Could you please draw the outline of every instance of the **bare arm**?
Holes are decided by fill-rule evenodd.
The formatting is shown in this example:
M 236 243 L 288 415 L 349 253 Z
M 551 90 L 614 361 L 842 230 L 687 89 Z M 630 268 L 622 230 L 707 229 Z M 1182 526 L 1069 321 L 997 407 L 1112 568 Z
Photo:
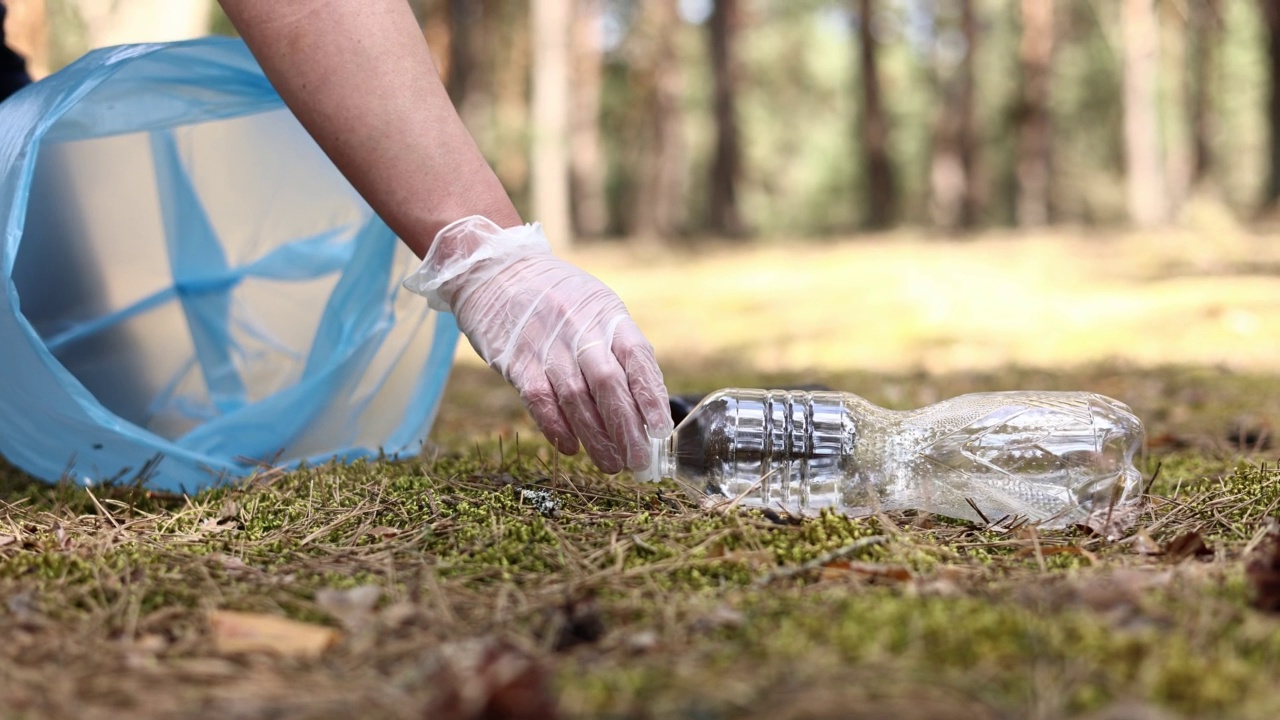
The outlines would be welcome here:
M 484 215 L 504 228 L 520 224 L 519 215 L 452 105 L 407 0 L 218 0 L 286 104 L 363 197 L 417 255 L 422 258 L 437 232 L 451 221 L 470 215 Z
M 438 309 L 451 311 L 475 350 L 516 388 L 545 435 L 567 454 L 576 453 L 580 442 L 604 471 L 646 467 L 650 461 L 650 433 L 661 438 L 672 431 L 667 394 L 653 350 L 615 294 L 596 279 L 552 254 L 539 226 L 522 227 L 518 213 L 451 105 L 407 0 L 219 0 L 284 101 L 348 179 L 405 243 L 427 261 L 410 283 Z M 428 248 L 439 234 L 442 245 L 428 256 Z

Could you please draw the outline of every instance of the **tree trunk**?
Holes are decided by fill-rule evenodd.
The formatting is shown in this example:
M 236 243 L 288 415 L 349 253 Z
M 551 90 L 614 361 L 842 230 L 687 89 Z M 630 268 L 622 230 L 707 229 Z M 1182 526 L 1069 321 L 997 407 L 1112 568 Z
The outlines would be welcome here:
M 872 31 L 873 0 L 855 0 L 855 11 L 858 17 L 860 74 L 863 103 L 861 121 L 861 142 L 867 189 L 866 225 L 872 229 L 881 229 L 891 226 L 895 222 L 897 199 L 896 182 L 890 158 L 888 123 L 881 96 L 876 44 Z
M 1269 177 L 1263 201 L 1264 209 L 1274 209 L 1280 199 L 1280 0 L 1259 0 L 1262 17 L 1268 33 L 1268 50 L 1269 84 L 1268 124 L 1270 138 Z
M 569 54 L 572 15 L 571 0 L 533 0 L 531 17 L 534 49 L 532 96 L 532 152 L 533 162 L 532 207 L 534 219 L 540 221 L 553 245 L 566 246 L 572 243 L 572 225 L 570 209 L 568 133 L 569 127 Z
M 1121 19 L 1124 62 L 1123 100 L 1127 199 L 1131 221 L 1140 227 L 1147 228 L 1165 223 L 1170 213 L 1161 147 L 1157 92 L 1159 53 L 1158 24 L 1153 0 L 1124 0 Z
M 484 2 L 484 13 L 481 23 L 487 46 L 485 53 L 488 60 L 492 108 L 488 148 L 494 171 L 523 214 L 528 214 L 529 156 L 527 139 L 530 126 L 529 73 L 531 58 L 530 8 L 528 3 L 514 3 L 503 1 Z
M 737 107 L 738 66 L 735 53 L 736 35 L 739 19 L 738 0 L 715 0 L 708 24 L 710 55 L 714 84 L 714 112 L 716 132 L 716 142 L 710 180 L 710 193 L 708 213 L 708 227 L 712 232 L 731 237 L 741 237 L 745 231 L 738 204 L 738 188 L 742 172 L 740 136 L 736 113 Z
M 1021 34 L 1019 46 L 1019 56 L 1021 75 L 1021 95 L 1017 118 L 1017 140 L 1015 217 L 1020 227 L 1037 227 L 1049 224 L 1051 217 L 1052 129 L 1049 107 L 1054 37 L 1054 0 L 1021 0 Z
M 432 59 L 441 78 L 447 85 L 453 69 L 451 49 L 455 38 L 455 31 L 450 0 L 415 0 L 411 5 L 414 9 L 419 21 L 425 39 L 431 51 Z
M 960 31 L 966 40 L 966 51 L 955 68 L 939 68 L 939 59 L 934 61 L 940 102 L 934 125 L 934 138 L 930 171 L 930 212 L 935 225 L 948 230 L 971 229 L 977 222 L 981 211 L 980 182 L 977 177 L 978 153 L 976 131 L 973 70 L 977 39 L 977 25 L 972 0 L 959 0 L 960 18 Z
M 674 38 L 680 25 L 676 0 L 652 0 L 641 6 L 644 42 L 648 50 L 647 57 L 635 61 L 640 64 L 640 92 L 650 95 L 645 106 L 649 114 L 648 135 L 641 151 L 638 185 L 632 217 L 632 231 L 642 242 L 673 238 L 680 232 L 683 221 L 684 173 L 685 150 L 681 104 L 683 80 Z
M 588 237 L 600 237 L 608 231 L 609 217 L 605 187 L 606 177 L 605 157 L 600 124 L 600 110 L 603 75 L 601 38 L 602 0 L 577 0 L 573 22 L 574 34 L 573 40 L 574 56 L 572 103 L 572 130 L 570 143 L 572 204 L 576 234 Z
M 1187 37 L 1190 45 L 1189 68 L 1191 86 L 1190 99 L 1190 126 L 1192 149 L 1191 181 L 1193 186 L 1203 183 L 1211 173 L 1214 162 L 1212 140 L 1216 124 L 1212 89 L 1217 83 L 1218 56 L 1222 32 L 1222 18 L 1219 0 L 1192 0 Z
M 447 0 L 449 8 L 450 38 L 448 49 L 448 71 L 446 83 L 449 96 L 460 112 L 466 106 L 474 69 L 473 37 L 478 12 L 482 12 L 482 3 L 463 0 Z

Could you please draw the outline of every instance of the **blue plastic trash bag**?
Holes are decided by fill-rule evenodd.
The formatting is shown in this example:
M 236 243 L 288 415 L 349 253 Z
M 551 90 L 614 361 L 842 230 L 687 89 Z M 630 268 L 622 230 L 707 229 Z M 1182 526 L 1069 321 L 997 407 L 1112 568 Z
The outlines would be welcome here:
M 86 485 L 146 472 L 157 489 L 192 491 L 263 467 L 418 452 L 429 431 L 451 366 L 458 335 L 452 316 L 436 313 L 398 284 L 418 260 L 373 213 L 284 105 L 241 40 L 207 37 L 196 41 L 114 47 L 95 51 L 0 103 L 0 255 L 7 284 L 0 302 L 0 455 L 45 481 L 69 476 Z

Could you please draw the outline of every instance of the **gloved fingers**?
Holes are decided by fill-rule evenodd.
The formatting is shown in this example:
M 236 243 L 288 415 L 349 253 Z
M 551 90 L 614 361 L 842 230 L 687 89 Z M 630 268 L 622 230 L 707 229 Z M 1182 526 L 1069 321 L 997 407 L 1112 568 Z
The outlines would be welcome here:
M 638 409 L 649 436 L 661 438 L 670 434 L 674 428 L 667 388 L 652 346 L 632 320 L 628 319 L 618 325 L 612 345 L 613 352 L 624 371 L 628 382 L 630 394 Z
M 612 344 L 604 341 L 594 341 L 578 347 L 578 364 L 613 444 L 620 450 L 625 467 L 635 470 L 641 470 L 648 466 L 650 455 L 650 443 L 644 429 L 643 419 L 632 396 L 627 376 L 612 350 Z
M 559 407 L 590 456 L 600 469 L 608 473 L 616 473 L 623 469 L 623 456 L 606 430 L 608 426 L 600 413 L 588 382 L 584 377 L 576 358 L 553 353 L 547 359 L 547 376 L 559 402 Z
M 573 455 L 577 453 L 579 446 L 578 438 L 567 419 L 562 412 L 552 385 L 542 373 L 530 373 L 524 377 L 508 377 L 509 381 L 516 385 L 526 408 L 544 435 L 551 441 L 558 451 L 566 455 Z

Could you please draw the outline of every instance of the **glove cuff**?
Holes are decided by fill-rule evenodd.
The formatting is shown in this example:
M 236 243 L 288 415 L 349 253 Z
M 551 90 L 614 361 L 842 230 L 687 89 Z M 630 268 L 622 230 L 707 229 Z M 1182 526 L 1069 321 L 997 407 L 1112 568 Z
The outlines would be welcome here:
M 427 299 L 428 305 L 437 311 L 452 312 L 452 302 L 461 284 L 474 284 L 489 278 L 516 260 L 531 255 L 551 252 L 551 248 L 540 223 L 535 222 L 504 229 L 484 216 L 472 215 L 452 222 L 437 233 L 419 267 L 401 282 L 404 288 Z

